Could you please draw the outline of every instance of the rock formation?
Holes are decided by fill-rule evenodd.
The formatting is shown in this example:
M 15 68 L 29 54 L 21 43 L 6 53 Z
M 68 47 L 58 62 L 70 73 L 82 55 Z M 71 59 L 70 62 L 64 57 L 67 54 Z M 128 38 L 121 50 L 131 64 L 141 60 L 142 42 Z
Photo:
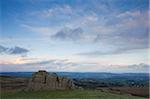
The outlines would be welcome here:
M 61 90 L 68 89 L 72 89 L 74 88 L 74 84 L 73 84 L 72 80 L 65 77 L 60 77 L 55 73 L 49 73 L 45 71 L 41 71 L 43 70 L 36 72 L 32 75 L 32 78 L 30 78 L 29 82 L 26 89 L 27 90 L 31 91 L 33 90 L 37 91 L 35 90 Z

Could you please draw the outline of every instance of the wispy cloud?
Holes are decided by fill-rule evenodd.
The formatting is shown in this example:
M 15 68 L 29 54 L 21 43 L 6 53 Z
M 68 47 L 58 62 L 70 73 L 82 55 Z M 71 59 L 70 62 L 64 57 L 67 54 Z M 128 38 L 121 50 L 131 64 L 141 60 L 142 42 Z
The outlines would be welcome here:
M 71 62 L 68 60 L 59 60 L 56 59 L 52 60 L 47 60 L 31 62 L 19 64 L 10 64 L 12 63 L 2 64 L 1 62 L 0 67 L 3 72 L 6 71 L 36 71 L 40 69 L 44 69 L 48 71 L 61 71 L 61 72 L 65 71 L 70 72 L 74 71 L 79 72 L 106 72 L 123 73 L 148 73 L 148 70 L 150 67 L 148 64 L 142 64 L 144 63 L 129 65 L 107 65 L 95 63 L 91 62 L 93 63 L 87 62 Z
M 61 27 L 57 27 L 43 26 L 35 26 L 26 24 L 22 24 L 21 27 L 22 27 L 26 29 L 27 29 L 27 30 L 32 32 L 41 34 L 43 36 L 50 36 L 56 33 Z
M 5 63 L 7 64 L 3 63 L 1 63 L 0 66 L 1 69 L 0 70 L 5 71 L 9 69 L 7 68 L 12 68 L 11 71 L 35 71 L 41 69 L 45 69 L 49 71 L 72 71 L 74 70 L 72 69 L 76 67 L 76 63 L 72 62 L 67 61 L 69 60 L 63 60 L 56 59 L 52 60 L 45 60 L 30 62 L 26 62 L 19 64 L 15 64 L 17 63 L 13 64 Z M 13 69 L 16 68 L 16 70 Z
M 61 15 L 68 15 L 72 14 L 72 10 L 71 6 L 67 5 L 60 5 L 62 6 L 57 6 L 45 9 L 39 11 L 35 11 L 31 13 L 29 13 L 33 16 L 46 18 L 55 17 Z
M 150 65 L 142 63 L 138 64 L 128 65 L 115 65 L 117 66 L 112 65 L 112 69 L 113 67 L 117 67 L 115 69 L 116 73 L 117 71 L 120 72 L 124 72 L 122 71 L 126 72 L 130 72 L 133 73 L 131 72 L 136 73 L 148 73 L 149 71 Z
M 93 57 L 105 55 L 112 55 L 123 54 L 135 52 L 135 51 L 140 50 L 147 49 L 148 47 L 148 45 L 135 45 L 131 46 L 126 46 L 120 47 L 113 49 L 109 50 L 105 50 L 101 49 L 88 52 L 83 52 L 77 53 L 74 55 L 85 56 L 89 57 L 93 56 Z
M 108 55 L 114 55 L 115 53 L 115 55 L 124 53 L 128 51 L 130 49 L 115 49 L 117 50 L 105 51 L 101 50 L 103 51 L 95 51 L 87 52 L 77 53 L 77 55 L 83 56 L 87 56 L 87 57 L 91 56 L 95 57 L 95 56 Z
M 71 29 L 66 27 L 66 28 L 63 29 L 56 33 L 55 35 L 51 36 L 51 37 L 55 39 L 66 40 L 71 40 L 76 41 L 81 39 L 83 35 L 83 31 L 82 28 L 78 27 L 78 28 Z
M 119 54 L 129 52 L 130 50 L 143 49 L 148 48 L 148 34 L 149 36 L 148 29 L 148 11 L 143 11 L 137 10 L 129 11 L 131 10 L 122 12 L 114 13 L 109 13 L 111 14 L 107 15 L 108 14 L 101 16 L 96 13 L 90 11 L 91 15 L 88 14 L 84 16 L 76 17 L 78 18 L 69 23 L 67 21 L 64 25 L 57 28 L 43 27 L 36 27 L 28 25 L 24 25 L 22 26 L 32 31 L 37 32 L 42 34 L 46 33 L 53 40 L 68 41 L 72 40 L 73 41 L 77 41 L 83 43 L 103 43 L 103 45 L 111 46 L 115 46 L 116 48 L 108 52 L 104 52 L 100 49 L 96 49 L 95 51 L 81 53 L 81 55 L 104 55 Z
M 13 55 L 18 55 L 25 54 L 29 52 L 29 50 L 27 50 L 27 49 L 16 46 L 11 48 L 5 47 L 1 45 L 0 46 L 0 54 L 4 54 Z

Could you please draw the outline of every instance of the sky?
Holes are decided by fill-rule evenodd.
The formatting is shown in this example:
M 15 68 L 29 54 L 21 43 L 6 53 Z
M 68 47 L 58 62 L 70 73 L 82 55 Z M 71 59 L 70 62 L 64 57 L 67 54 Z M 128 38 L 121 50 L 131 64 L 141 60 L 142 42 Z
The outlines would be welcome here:
M 150 66 L 148 62 L 149 40 L 149 21 L 148 17 L 149 13 L 149 0 L 0 0 L 0 58 L 0 72 L 7 72 L 30 71 L 45 70 L 49 71 L 70 72 L 105 72 L 124 73 L 128 72 L 137 73 L 143 73 L 148 72 Z

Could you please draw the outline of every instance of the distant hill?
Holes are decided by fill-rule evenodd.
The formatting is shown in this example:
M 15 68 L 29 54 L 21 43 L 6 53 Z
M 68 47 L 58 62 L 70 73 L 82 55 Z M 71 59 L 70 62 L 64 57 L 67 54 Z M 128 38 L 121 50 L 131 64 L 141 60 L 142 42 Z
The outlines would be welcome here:
M 104 73 L 86 72 L 81 73 L 83 72 L 55 72 L 60 76 L 66 76 L 70 78 L 76 79 L 89 78 L 103 79 L 106 78 L 123 78 L 134 79 L 132 78 L 137 79 L 135 78 L 140 79 L 147 79 L 148 81 L 149 77 L 149 74 L 147 73 L 108 73 L 102 72 Z M 0 72 L 0 75 L 12 76 L 25 77 L 31 77 L 33 73 L 34 72 Z

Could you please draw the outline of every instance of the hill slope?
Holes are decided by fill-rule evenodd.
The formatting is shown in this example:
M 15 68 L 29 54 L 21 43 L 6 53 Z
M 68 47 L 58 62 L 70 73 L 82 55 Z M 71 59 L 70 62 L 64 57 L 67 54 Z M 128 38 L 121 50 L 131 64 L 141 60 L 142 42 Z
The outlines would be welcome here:
M 13 92 L 1 93 L 1 99 L 147 99 L 145 98 L 137 97 L 129 95 L 121 95 L 113 94 L 105 92 L 103 92 L 96 90 L 69 90 L 61 91 L 55 90 L 57 91 L 41 91 L 25 92 Z

